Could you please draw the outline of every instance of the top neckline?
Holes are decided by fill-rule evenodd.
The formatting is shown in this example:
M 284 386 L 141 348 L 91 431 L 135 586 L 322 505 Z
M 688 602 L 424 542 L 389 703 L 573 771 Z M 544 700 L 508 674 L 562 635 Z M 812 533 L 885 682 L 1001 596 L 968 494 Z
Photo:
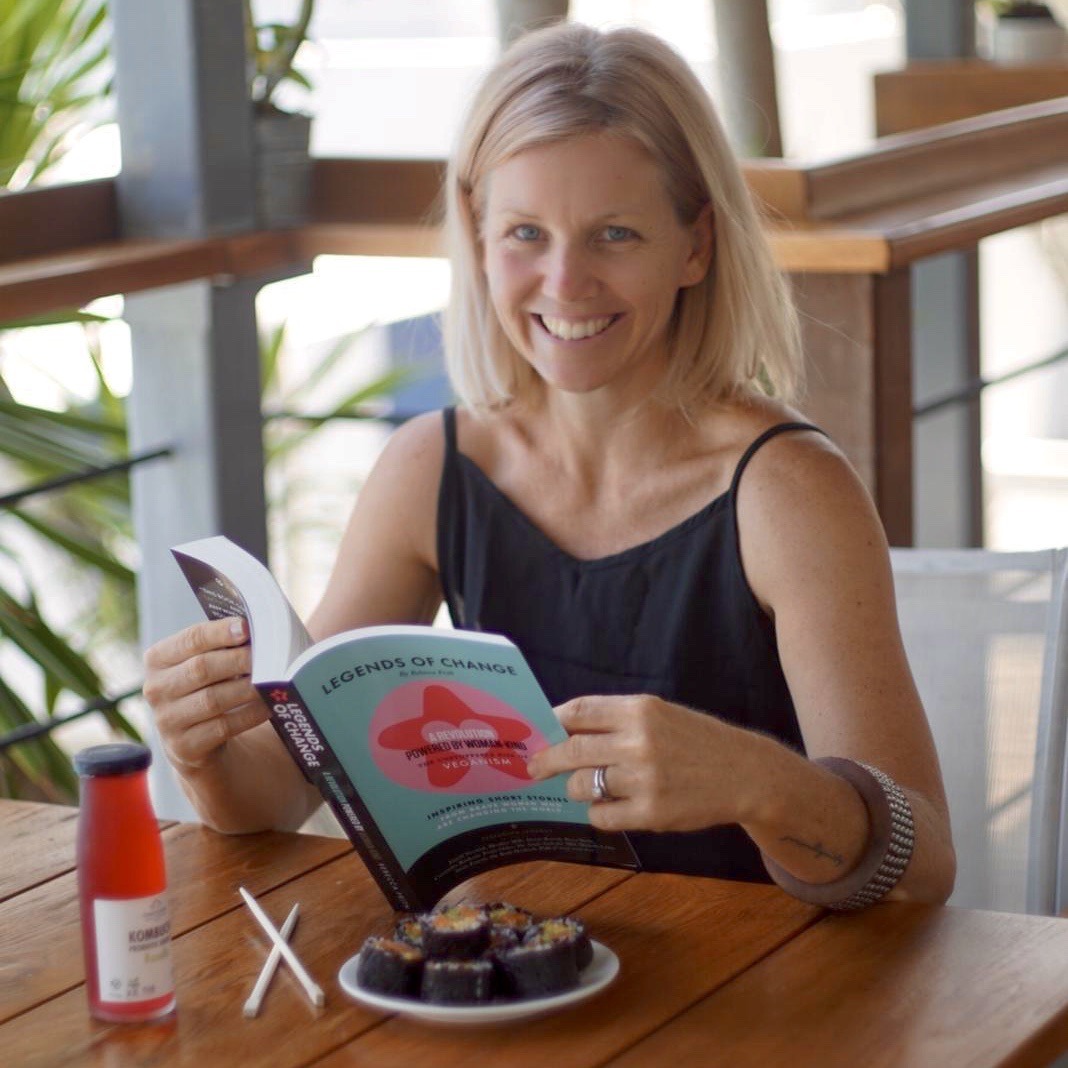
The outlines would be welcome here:
M 731 500 L 734 484 L 693 513 L 654 537 L 607 555 L 588 559 L 576 556 L 559 545 L 543 530 L 506 494 L 499 488 L 473 459 L 458 450 L 454 453 L 458 459 L 477 479 L 486 488 L 503 503 L 508 512 L 546 546 L 563 558 L 573 567 L 581 569 L 591 569 L 614 566 L 628 562 L 633 558 L 643 556 L 685 535 L 698 526 L 711 514 L 724 508 Z

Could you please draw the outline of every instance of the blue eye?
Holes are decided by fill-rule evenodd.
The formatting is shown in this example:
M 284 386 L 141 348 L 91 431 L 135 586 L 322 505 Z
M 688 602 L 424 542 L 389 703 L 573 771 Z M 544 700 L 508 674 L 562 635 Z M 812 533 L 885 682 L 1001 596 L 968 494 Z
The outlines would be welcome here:
M 537 240 L 540 236 L 540 230 L 532 224 L 520 224 L 513 229 L 512 234 L 519 240 L 524 242 Z
M 604 238 L 610 242 L 618 242 L 632 239 L 635 235 L 631 229 L 621 226 L 612 225 L 606 227 L 603 232 Z

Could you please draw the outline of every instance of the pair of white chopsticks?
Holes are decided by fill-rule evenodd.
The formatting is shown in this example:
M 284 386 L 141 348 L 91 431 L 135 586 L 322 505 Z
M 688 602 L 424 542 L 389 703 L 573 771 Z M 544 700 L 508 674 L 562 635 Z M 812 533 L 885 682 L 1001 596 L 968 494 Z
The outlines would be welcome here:
M 325 1002 L 325 994 L 308 973 L 287 941 L 295 926 L 299 913 L 299 904 L 294 904 L 280 931 L 276 928 L 254 897 L 243 887 L 239 887 L 239 892 L 252 914 L 273 943 L 272 949 L 264 964 L 256 983 L 243 1008 L 243 1016 L 251 1018 L 258 1014 L 267 988 L 277 968 L 280 959 L 284 957 L 303 987 L 313 1005 L 322 1006 Z

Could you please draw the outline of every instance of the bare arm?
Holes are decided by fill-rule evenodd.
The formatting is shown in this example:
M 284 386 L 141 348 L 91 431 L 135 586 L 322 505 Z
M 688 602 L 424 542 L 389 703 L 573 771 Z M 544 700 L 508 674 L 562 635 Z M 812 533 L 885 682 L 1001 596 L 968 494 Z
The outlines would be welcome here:
M 743 560 L 753 591 L 774 618 L 780 656 L 810 757 L 839 756 L 874 765 L 890 775 L 906 791 L 917 827 L 913 857 L 893 897 L 945 900 L 952 888 L 955 869 L 944 791 L 931 733 L 904 654 L 896 614 L 892 577 L 883 530 L 871 500 L 846 462 L 826 442 L 785 438 L 768 443 L 754 459 L 741 484 L 738 507 Z M 838 777 L 779 745 L 764 743 L 765 791 L 744 827 L 766 854 L 804 882 L 827 882 L 846 874 L 862 854 L 868 833 L 867 809 L 854 789 Z
M 250 658 L 243 631 L 233 635 L 226 620 L 195 625 L 154 645 L 145 654 L 145 696 L 153 708 L 164 746 L 188 796 L 206 823 L 226 833 L 298 828 L 319 803 L 319 792 L 306 782 L 269 723 L 267 710 L 249 681 Z M 430 622 L 440 601 L 434 546 L 437 494 L 443 452 L 440 415 L 432 414 L 412 421 L 394 433 L 360 494 L 344 534 L 326 592 L 309 621 L 309 630 L 316 640 L 348 629 L 375 624 Z
M 755 595 L 775 621 L 778 649 L 810 756 L 839 756 L 877 766 L 897 781 L 908 794 L 916 825 L 915 853 L 893 896 L 940 901 L 951 891 L 955 865 L 940 774 L 929 730 L 902 650 L 885 541 L 872 503 L 847 464 L 828 444 L 792 436 L 767 443 L 746 470 L 739 495 L 739 527 L 744 567 Z M 606 766 L 611 799 L 590 805 L 590 822 L 606 830 L 688 831 L 725 823 L 739 823 L 767 856 L 804 883 L 830 883 L 850 873 L 864 853 L 869 837 L 867 806 L 851 784 L 770 737 L 650 695 L 580 697 L 556 710 L 570 738 L 535 755 L 528 765 L 537 779 L 569 771 L 568 794 L 576 800 L 591 801 L 593 769 Z

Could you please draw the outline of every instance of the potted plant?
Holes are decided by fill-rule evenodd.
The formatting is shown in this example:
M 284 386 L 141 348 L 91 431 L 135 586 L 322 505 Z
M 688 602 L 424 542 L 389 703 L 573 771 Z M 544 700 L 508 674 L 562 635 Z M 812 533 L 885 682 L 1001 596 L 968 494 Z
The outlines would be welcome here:
M 257 159 L 257 222 L 264 228 L 278 228 L 297 225 L 306 220 L 311 178 L 310 140 L 311 116 L 281 108 L 277 100 L 278 92 L 289 83 L 310 89 L 307 78 L 293 66 L 300 46 L 306 39 L 314 8 L 314 0 L 302 0 L 293 23 L 256 23 L 252 0 L 245 0 L 245 20 L 250 92 Z
M 1058 20 L 1063 8 L 1059 0 L 1056 5 L 1032 0 L 986 0 L 985 5 L 992 19 L 989 29 L 990 55 L 994 62 L 1011 65 L 1068 60 L 1068 33 Z

